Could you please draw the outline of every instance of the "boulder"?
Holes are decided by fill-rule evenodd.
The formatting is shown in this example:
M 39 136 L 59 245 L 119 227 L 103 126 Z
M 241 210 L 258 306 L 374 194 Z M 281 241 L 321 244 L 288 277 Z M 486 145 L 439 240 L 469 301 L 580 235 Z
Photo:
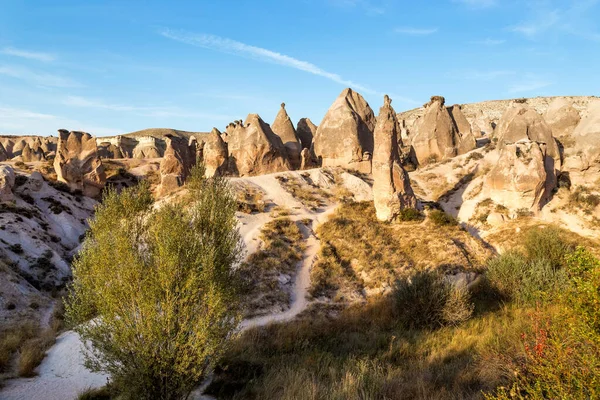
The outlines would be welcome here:
M 57 175 L 57 180 L 67 183 L 73 190 L 81 190 L 85 196 L 95 197 L 99 196 L 106 181 L 106 175 L 101 161 L 98 154 L 95 138 L 88 133 L 75 131 L 70 132 L 61 128 L 59 131 L 59 137 L 57 147 L 57 152 L 54 161 L 54 168 Z
M 564 98 L 557 98 L 551 102 L 544 114 L 544 119 L 550 127 L 552 131 L 552 134 L 555 138 L 560 137 L 570 136 L 574 129 L 579 123 L 581 119 L 578 111 L 573 107 L 573 103 Z
M 0 168 L 0 202 L 14 201 L 14 196 L 12 191 L 14 187 L 15 183 L 15 173 L 12 167 L 3 164 Z
M 229 125 L 227 138 L 228 156 L 228 173 L 235 175 L 242 176 L 259 175 L 290 170 L 290 164 L 286 156 L 286 151 L 281 138 L 272 131 L 269 125 L 262 120 L 258 114 L 249 114 L 246 120 L 243 124 L 238 121 Z
M 313 124 L 309 118 L 301 118 L 298 122 L 296 130 L 299 139 L 301 143 L 303 149 L 310 149 L 313 139 L 316 134 L 317 126 Z
M 195 141 L 191 146 L 187 139 L 173 136 L 166 136 L 165 141 L 166 147 L 163 158 L 160 164 L 160 169 L 161 183 L 158 191 L 159 195 L 164 195 L 183 185 L 190 173 L 192 168 L 196 162 L 196 152 Z
M 492 212 L 487 216 L 486 221 L 487 223 L 492 226 L 498 226 L 504 223 L 505 219 L 504 215 L 498 212 Z
M 373 111 L 361 95 L 348 88 L 341 93 L 331 106 L 317 129 L 313 142 L 313 150 L 316 157 L 320 160 L 323 167 L 340 166 L 368 173 L 371 171 L 371 156 L 373 152 L 373 132 L 375 125 L 375 117 Z
M 202 157 L 206 170 L 205 174 L 208 178 L 216 175 L 224 175 L 226 171 L 228 154 L 228 150 L 227 145 L 221 137 L 221 133 L 218 129 L 214 128 L 211 132 L 199 145 L 201 148 Z
M 547 147 L 545 143 L 541 143 L 527 139 L 524 139 L 515 143 L 506 144 L 500 151 L 500 156 L 498 162 L 484 178 L 484 190 L 488 192 L 489 197 L 497 203 L 514 210 L 526 208 L 536 212 L 546 203 L 556 185 L 556 178 L 554 166 L 547 163 L 553 159 L 547 155 Z
M 384 104 L 381 108 L 374 131 L 374 151 L 372 164 L 374 205 L 376 209 L 377 218 L 382 221 L 390 221 L 398 217 L 401 211 L 406 208 L 417 208 L 417 200 L 412 190 L 408 173 L 401 167 L 398 146 L 398 123 L 395 112 L 391 105 L 391 99 L 386 95 L 384 99 Z
M 302 147 L 297 135 L 293 124 L 285 109 L 285 103 L 281 103 L 281 107 L 271 127 L 272 131 L 280 137 L 284 145 L 292 169 L 299 169 L 301 162 L 300 155 Z
M 459 155 L 464 154 L 470 151 L 475 149 L 477 145 L 475 137 L 472 131 L 471 125 L 466 118 L 463 113 L 460 106 L 456 104 L 451 107 L 447 108 L 454 122 L 458 135 L 457 152 Z
M 412 139 L 412 144 L 413 153 L 417 163 L 421 165 L 454 157 L 457 153 L 456 146 L 459 140 L 458 133 L 448 109 L 444 106 L 445 100 L 442 96 L 432 96 L 430 102 L 424 105 L 425 111 L 423 117 L 418 120 L 415 128 L 416 132 Z

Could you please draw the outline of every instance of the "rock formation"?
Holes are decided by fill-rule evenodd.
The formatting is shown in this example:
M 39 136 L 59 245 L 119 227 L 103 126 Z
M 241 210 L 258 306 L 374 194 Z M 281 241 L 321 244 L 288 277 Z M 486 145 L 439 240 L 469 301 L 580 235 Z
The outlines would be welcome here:
M 456 129 L 458 133 L 457 154 L 464 154 L 476 148 L 477 146 L 475 137 L 472 131 L 471 125 L 466 118 L 462 112 L 460 105 L 455 104 L 451 107 L 448 110 L 455 124 Z
M 160 164 L 160 168 L 161 182 L 159 190 L 160 195 L 166 194 L 183 185 L 196 161 L 196 154 L 195 141 L 191 146 L 186 138 L 173 137 L 165 137 L 166 148 L 163 158 Z
M 133 150 L 132 158 L 143 159 L 150 159 L 163 157 L 165 151 L 163 147 L 155 137 L 149 136 L 136 138 L 138 142 Z M 165 145 L 167 146 L 165 139 Z
M 477 113 L 471 124 L 473 134 L 477 137 L 490 135 L 494 132 L 494 127 L 489 117 L 482 112 L 481 108 Z
M 417 208 L 417 201 L 412 189 L 408 174 L 401 165 L 398 150 L 398 123 L 395 112 L 391 105 L 391 99 L 386 95 L 384 99 L 384 104 L 380 110 L 374 132 L 374 152 L 372 164 L 372 171 L 374 183 L 373 188 L 374 203 L 378 220 L 390 221 L 398 217 L 401 210 L 405 208 Z
M 227 145 L 223 140 L 221 136 L 221 132 L 214 127 L 210 134 L 199 143 L 201 150 L 202 157 L 206 170 L 205 174 L 208 178 L 216 175 L 224 175 L 226 171 L 228 155 Z
M 544 120 L 542 116 L 533 109 L 525 105 L 518 105 L 508 109 L 499 122 L 495 132 L 495 135 L 498 140 L 498 145 L 500 149 L 509 144 L 524 140 L 529 140 L 546 144 L 546 154 L 558 162 L 560 162 L 560 155 L 558 146 L 552 134 L 552 130 Z
M 295 130 L 292 122 L 285 109 L 285 103 L 281 103 L 281 107 L 271 127 L 273 132 L 280 137 L 285 147 L 290 164 L 293 169 L 299 169 L 301 163 L 300 154 L 302 147 Z
M 299 139 L 301 143 L 303 149 L 310 149 L 312 142 L 317 130 L 317 126 L 313 124 L 309 118 L 301 118 L 298 122 L 296 130 Z
M 548 108 L 544 114 L 544 119 L 550 127 L 555 138 L 569 136 L 580 122 L 581 118 L 578 111 L 573 107 L 573 103 L 563 98 L 556 98 L 548 107 Z
M 0 168 L 0 202 L 5 202 L 14 200 L 14 196 L 12 190 L 14 186 L 15 182 L 15 175 L 14 171 L 12 167 L 3 164 Z
M 600 99 L 593 103 L 591 103 L 587 109 L 587 113 L 581 121 L 573 131 L 571 136 L 575 142 L 574 147 L 568 158 L 565 162 L 565 168 L 572 170 L 584 171 L 595 165 L 600 165 Z
M 36 171 L 32 173 L 31 174 L 28 179 L 23 188 L 25 190 L 27 190 L 31 192 L 36 192 L 40 191 L 43 187 L 44 181 L 44 179 L 41 173 L 37 171 Z
M 72 132 L 62 129 L 59 132 L 59 137 L 56 156 L 54 162 L 54 166 L 57 176 L 57 180 L 67 183 L 73 190 L 81 190 L 86 196 L 97 197 L 100 193 L 106 181 L 106 175 L 102 164 L 98 156 L 96 141 L 89 133 L 73 131 Z
M 416 132 L 412 139 L 412 146 L 417 163 L 423 165 L 433 161 L 439 161 L 453 157 L 457 154 L 456 146 L 459 140 L 459 136 L 448 109 L 444 106 L 445 100 L 443 96 L 432 96 L 430 102 L 425 105 L 425 114 L 418 121 L 416 127 Z
M 303 170 L 314 168 L 318 168 L 318 163 L 314 155 L 310 149 L 306 148 L 304 148 L 301 153 L 301 165 L 300 169 Z
M 526 139 L 514 143 L 506 144 L 500 152 L 499 160 L 492 170 L 487 174 L 484 180 L 484 188 L 488 193 L 490 198 L 499 204 L 514 210 L 528 208 L 537 212 L 549 198 L 556 184 L 556 176 L 553 166 L 548 166 L 547 162 L 552 159 L 546 154 L 546 144 Z
M 227 129 L 228 165 L 227 169 L 230 174 L 241 176 L 258 175 L 276 172 L 287 171 L 291 169 L 290 164 L 286 156 L 286 151 L 281 138 L 272 131 L 269 125 L 262 120 L 258 114 L 249 114 L 246 120 L 243 124 L 238 121 L 229 125 Z
M 37 146 L 33 150 L 27 142 L 22 150 L 21 155 L 21 160 L 24 162 L 36 162 L 41 161 L 45 159 L 43 149 L 42 151 L 41 146 Z
M 8 154 L 4 146 L 0 142 L 0 162 L 8 160 L 9 158 Z
M 368 173 L 371 171 L 371 157 L 373 153 L 373 132 L 375 125 L 375 117 L 373 111 L 361 95 L 348 88 L 343 91 L 330 107 L 321 123 L 318 127 L 313 142 L 314 153 L 321 161 L 322 166 L 342 166 Z

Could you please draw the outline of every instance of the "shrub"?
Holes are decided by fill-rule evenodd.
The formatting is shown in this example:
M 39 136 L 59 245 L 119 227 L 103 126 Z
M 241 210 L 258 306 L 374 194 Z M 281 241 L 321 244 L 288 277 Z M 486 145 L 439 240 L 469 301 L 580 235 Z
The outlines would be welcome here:
M 544 228 L 536 228 L 529 231 L 525 237 L 524 247 L 529 261 L 540 261 L 547 262 L 552 268 L 557 269 L 565 265 L 565 256 L 569 253 L 574 250 L 572 246 L 565 241 L 559 228 L 551 226 Z
M 66 306 L 67 319 L 90 347 L 86 358 L 88 368 L 110 374 L 116 389 L 126 397 L 169 400 L 185 398 L 212 368 L 229 344 L 240 319 L 238 292 L 239 288 L 237 271 L 233 268 L 241 259 L 241 239 L 237 229 L 236 202 L 226 181 L 219 177 L 205 179 L 203 165 L 194 167 L 187 182 L 188 197 L 154 209 L 149 184 L 145 182 L 117 193 L 116 189 L 108 189 L 96 212 L 80 254 L 73 264 L 73 281 Z M 97 317 L 92 324 L 88 322 L 91 317 Z
M 429 218 L 434 224 L 439 226 L 450 225 L 457 225 L 458 223 L 456 219 L 450 215 L 441 210 L 432 210 L 429 214 Z
M 51 330 L 47 330 L 38 338 L 32 338 L 25 342 L 21 348 L 18 363 L 18 374 L 22 377 L 32 377 L 36 375 L 35 370 L 45 357 L 46 350 L 52 346 L 55 342 L 55 332 Z
M 473 311 L 473 306 L 470 302 L 467 289 L 457 289 L 440 275 L 429 272 L 418 272 L 410 278 L 400 279 L 396 282 L 392 296 L 395 302 L 395 311 L 401 321 L 407 328 L 416 329 L 432 329 L 447 325 L 456 325 L 469 319 Z
M 24 175 L 16 175 L 15 178 L 15 187 L 19 187 L 27 183 L 28 179 L 28 177 Z
M 17 243 L 11 245 L 7 248 L 11 251 L 16 254 L 23 254 L 23 249 L 21 244 Z
M 469 162 L 473 160 L 480 160 L 484 158 L 484 155 L 479 152 L 473 152 L 467 157 L 466 161 Z
M 111 388 L 103 387 L 102 388 L 88 389 L 78 394 L 77 400 L 111 400 L 112 397 L 110 389 Z
M 400 214 L 398 218 L 401 221 L 418 221 L 424 219 L 423 214 L 419 211 L 413 208 L 405 208 L 400 211 Z
M 28 321 L 12 326 L 5 324 L 0 332 L 0 372 L 6 372 L 10 367 L 15 354 L 23 344 L 26 341 L 37 336 L 39 332 L 38 326 L 32 322 Z

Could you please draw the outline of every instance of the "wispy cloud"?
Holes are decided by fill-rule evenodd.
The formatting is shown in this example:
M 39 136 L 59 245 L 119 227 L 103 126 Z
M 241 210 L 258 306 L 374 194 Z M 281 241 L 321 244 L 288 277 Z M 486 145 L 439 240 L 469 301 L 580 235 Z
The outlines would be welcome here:
M 517 93 L 521 93 L 530 92 L 548 87 L 549 86 L 553 85 L 553 82 L 542 80 L 534 80 L 530 81 L 525 81 L 511 85 L 508 89 L 508 93 L 514 94 Z
M 497 0 L 453 0 L 453 2 L 462 4 L 472 8 L 487 8 L 495 6 L 498 4 Z
M 438 32 L 438 28 L 426 28 L 404 27 L 399 27 L 394 29 L 395 34 L 396 33 L 403 34 L 414 36 L 424 36 L 433 34 L 437 32 Z
M 355 9 L 359 8 L 365 11 L 367 15 L 375 16 L 385 14 L 386 10 L 384 6 L 381 4 L 378 5 L 368 0 L 329 0 L 329 2 L 335 6 L 346 9 Z
M 97 136 L 114 135 L 124 131 L 119 129 L 103 127 L 56 115 L 40 113 L 30 110 L 11 107 L 7 107 L 0 105 L 0 134 L 32 134 L 43 135 L 56 134 L 57 130 L 63 128 L 71 130 L 78 130 L 85 131 Z
M 62 102 L 64 105 L 81 108 L 87 108 L 105 110 L 135 114 L 139 116 L 167 118 L 167 117 L 180 118 L 203 118 L 228 121 L 235 119 L 234 116 L 229 115 L 202 113 L 187 110 L 171 106 L 134 106 L 107 102 L 97 99 L 92 99 L 79 96 L 66 96 Z
M 487 38 L 482 40 L 477 40 L 470 42 L 473 44 L 487 46 L 497 46 L 505 43 L 507 41 L 503 39 L 495 39 Z
M 9 47 L 4 47 L 0 52 L 1 54 L 28 59 L 40 61 L 45 62 L 50 62 L 56 59 L 55 55 L 47 53 L 41 52 L 37 52 L 20 49 Z
M 197 34 L 180 31 L 173 31 L 169 29 L 164 29 L 159 32 L 164 37 L 187 44 L 243 57 L 276 64 L 303 71 L 315 75 L 320 76 L 342 85 L 352 87 L 367 93 L 376 93 L 375 91 L 355 82 L 343 78 L 338 74 L 326 71 L 311 63 L 274 51 L 259 47 L 246 44 L 230 39 L 208 34 Z
M 9 77 L 26 81 L 39 86 L 68 88 L 77 87 L 81 87 L 82 85 L 68 78 L 46 73 L 39 73 L 23 67 L 4 65 L 0 65 L 0 75 L 8 76 Z
M 552 10 L 552 11 L 540 13 L 536 18 L 530 21 L 509 27 L 509 30 L 513 32 L 520 33 L 530 38 L 534 37 L 546 31 L 556 25 L 560 20 L 560 14 L 559 10 Z

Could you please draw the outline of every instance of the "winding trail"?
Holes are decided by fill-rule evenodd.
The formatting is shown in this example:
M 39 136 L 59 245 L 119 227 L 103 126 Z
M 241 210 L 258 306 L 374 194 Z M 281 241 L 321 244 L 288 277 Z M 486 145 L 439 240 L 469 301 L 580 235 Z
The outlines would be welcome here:
M 31 378 L 21 378 L 7 381 L 5 386 L 0 392 L 0 400 L 65 400 L 74 399 L 85 390 L 104 386 L 108 379 L 107 375 L 91 372 L 84 367 L 84 358 L 81 351 L 83 345 L 78 335 L 71 330 L 59 335 L 54 346 L 49 349 L 45 358 L 37 370 L 38 376 Z M 244 178 L 233 178 L 232 181 L 245 181 L 259 187 L 271 203 L 289 208 L 292 212 L 291 219 L 297 221 L 309 219 L 313 221 L 312 228 L 299 223 L 306 245 L 303 258 L 299 263 L 294 281 L 289 309 L 242 321 L 240 325 L 240 331 L 254 327 L 263 326 L 272 323 L 289 321 L 306 309 L 309 303 L 307 295 L 310 284 L 310 270 L 321 244 L 313 232 L 319 224 L 324 223 L 337 207 L 332 205 L 316 211 L 311 211 L 281 187 L 275 176 L 286 174 L 295 174 L 299 172 L 287 172 Z M 250 215 L 238 215 L 240 232 L 247 249 L 247 254 L 251 254 L 259 248 L 260 243 L 258 239 L 262 226 L 274 218 L 267 213 Z M 202 390 L 197 390 L 194 394 L 195 399 L 211 399 L 201 394 Z M 205 387 L 210 382 L 210 378 L 201 386 Z

